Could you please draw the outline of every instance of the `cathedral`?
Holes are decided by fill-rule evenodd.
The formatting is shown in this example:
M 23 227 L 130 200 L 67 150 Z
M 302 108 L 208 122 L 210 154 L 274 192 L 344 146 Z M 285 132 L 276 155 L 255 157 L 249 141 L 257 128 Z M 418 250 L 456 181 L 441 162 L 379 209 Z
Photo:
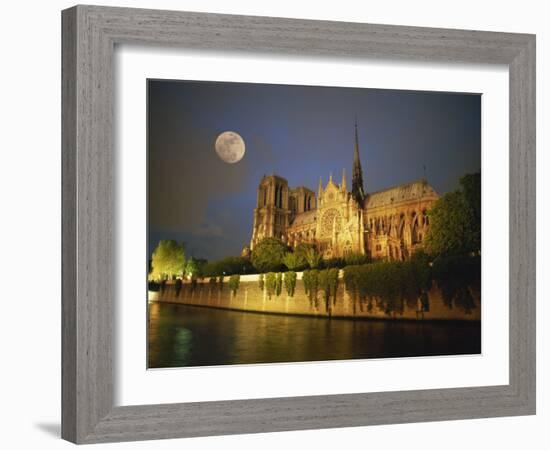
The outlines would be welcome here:
M 372 193 L 365 193 L 359 151 L 359 142 L 356 122 L 351 192 L 347 189 L 345 168 L 339 184 L 335 183 L 331 175 L 325 187 L 320 179 L 317 193 L 303 186 L 290 189 L 286 179 L 277 175 L 263 176 L 258 188 L 256 209 L 254 209 L 253 228 L 250 250 L 264 237 L 277 237 L 293 248 L 301 243 L 314 244 L 325 259 L 345 256 L 349 254 L 366 254 L 374 259 L 407 260 L 413 252 L 421 248 L 429 226 L 427 211 L 439 197 L 435 190 L 423 179 L 403 184 Z

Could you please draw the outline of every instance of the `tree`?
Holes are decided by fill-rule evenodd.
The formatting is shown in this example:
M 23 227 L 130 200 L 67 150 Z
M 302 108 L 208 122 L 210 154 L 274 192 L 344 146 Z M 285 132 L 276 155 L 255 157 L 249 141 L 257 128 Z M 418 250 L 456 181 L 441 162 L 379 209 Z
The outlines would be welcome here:
M 460 185 L 466 201 L 471 208 L 477 221 L 481 222 L 481 175 L 478 171 L 478 173 L 464 175 L 460 180 Z
M 185 275 L 190 278 L 196 277 L 198 275 L 199 269 L 198 265 L 196 261 L 192 256 L 187 262 L 185 265 Z
M 253 267 L 248 259 L 238 256 L 229 256 L 217 261 L 209 262 L 202 267 L 201 272 L 204 276 L 214 276 L 225 275 L 242 274 L 253 273 Z
M 256 246 L 252 252 L 251 260 L 254 267 L 260 272 L 279 271 L 283 266 L 283 260 L 284 256 L 287 251 L 287 247 L 281 240 L 274 238 L 263 238 Z
M 306 268 L 308 264 L 307 261 L 306 256 L 307 252 L 311 249 L 315 249 L 315 245 L 314 245 L 310 243 L 300 243 L 295 247 L 294 252 L 299 263 L 298 269 L 299 268 Z
M 184 246 L 183 244 L 179 244 L 174 240 L 160 240 L 152 255 L 151 264 L 152 268 L 151 275 L 151 279 L 168 279 L 177 276 L 183 276 L 185 269 L 185 261 Z
M 453 192 L 447 193 L 437 201 L 429 212 L 430 228 L 426 239 L 425 248 L 431 255 L 452 255 L 472 253 L 478 252 L 481 248 L 481 185 L 480 174 L 469 174 L 460 179 L 460 188 Z
M 305 259 L 306 258 L 307 263 L 311 269 L 315 269 L 319 267 L 322 261 L 322 257 L 320 253 L 313 247 L 306 249 Z
M 296 254 L 291 252 L 286 252 L 283 258 L 283 263 L 289 270 L 293 271 L 297 269 L 302 265 L 299 259 Z

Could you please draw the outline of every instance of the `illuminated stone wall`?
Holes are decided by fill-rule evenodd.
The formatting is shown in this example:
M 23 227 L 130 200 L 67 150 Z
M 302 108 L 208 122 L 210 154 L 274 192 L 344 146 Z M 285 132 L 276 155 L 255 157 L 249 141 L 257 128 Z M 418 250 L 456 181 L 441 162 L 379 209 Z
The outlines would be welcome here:
M 257 275 L 242 276 L 239 288 L 234 296 L 230 289 L 227 276 L 221 288 L 219 284 L 212 286 L 207 282 L 197 283 L 194 289 L 190 283 L 185 283 L 177 296 L 175 284 L 168 284 L 163 291 L 155 292 L 149 292 L 149 300 L 219 308 L 259 312 L 319 316 L 327 317 L 328 313 L 324 296 L 320 291 L 315 302 L 311 302 L 305 292 L 303 283 L 299 272 L 294 297 L 289 297 L 284 289 L 280 296 L 273 295 L 270 299 L 265 290 L 260 289 Z M 417 313 L 417 307 L 410 308 L 405 304 L 403 315 L 396 313 L 389 316 L 377 308 L 375 303 L 369 312 L 367 304 L 354 303 L 350 296 L 345 290 L 343 280 L 340 279 L 335 302 L 331 299 L 330 312 L 333 317 L 356 317 L 390 319 L 422 319 L 422 313 Z M 476 307 L 468 313 L 458 306 L 450 308 L 444 304 L 440 291 L 435 287 L 429 292 L 429 311 L 423 313 L 423 318 L 427 320 L 480 320 L 481 312 L 479 297 L 479 293 L 473 293 Z

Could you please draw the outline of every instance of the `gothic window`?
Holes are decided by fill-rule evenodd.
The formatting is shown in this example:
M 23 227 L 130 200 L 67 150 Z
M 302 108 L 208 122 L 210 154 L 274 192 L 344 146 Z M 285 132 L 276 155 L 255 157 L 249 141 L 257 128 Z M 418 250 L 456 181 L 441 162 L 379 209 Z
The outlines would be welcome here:
M 327 211 L 323 214 L 321 225 L 321 232 L 323 236 L 328 236 L 332 235 L 333 231 L 338 232 L 341 230 L 341 217 L 339 213 L 336 209 L 332 208 Z
M 416 243 L 421 240 L 418 234 L 418 226 L 419 218 L 416 218 L 413 222 L 412 227 L 411 240 L 414 245 Z

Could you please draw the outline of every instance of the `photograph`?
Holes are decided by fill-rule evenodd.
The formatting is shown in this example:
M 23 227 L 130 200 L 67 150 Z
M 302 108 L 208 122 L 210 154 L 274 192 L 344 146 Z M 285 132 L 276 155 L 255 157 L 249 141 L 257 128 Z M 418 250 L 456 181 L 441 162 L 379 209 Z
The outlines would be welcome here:
M 450 92 L 159 79 L 147 79 L 147 228 L 146 293 L 147 311 L 147 369 L 273 363 L 289 363 L 481 354 L 481 120 L 482 94 L 473 92 Z

